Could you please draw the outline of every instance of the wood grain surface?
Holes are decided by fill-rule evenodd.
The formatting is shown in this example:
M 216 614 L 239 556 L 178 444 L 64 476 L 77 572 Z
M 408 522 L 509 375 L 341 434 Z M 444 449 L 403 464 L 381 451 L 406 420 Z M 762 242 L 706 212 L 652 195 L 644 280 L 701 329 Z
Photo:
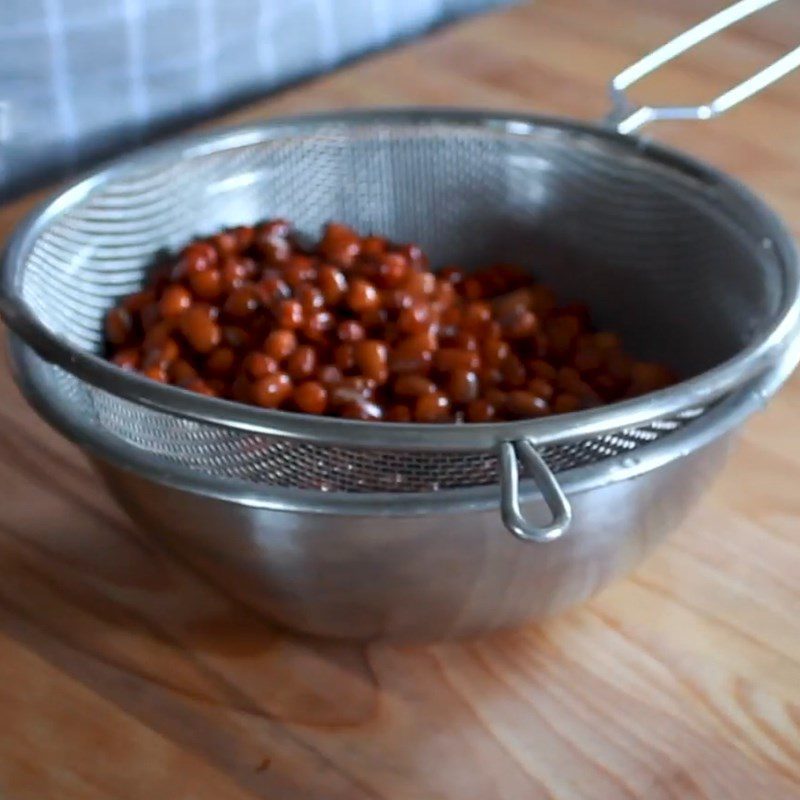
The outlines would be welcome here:
M 638 571 L 585 606 L 545 625 L 475 641 L 417 648 L 356 648 L 288 638 L 178 562 L 126 521 L 75 449 L 51 432 L 25 407 L 4 367 L 0 371 L 0 795 L 7 800 L 204 800 L 363 800 L 595 800 L 627 799 L 786 800 L 800 797 L 800 386 L 795 378 L 764 414 L 749 423 L 728 469 L 690 521 Z M 420 103 L 534 109 L 591 118 L 605 112 L 605 80 L 636 57 L 725 3 L 721 0 L 544 0 L 456 25 L 410 46 L 367 60 L 237 113 L 236 121 L 319 108 Z M 800 76 L 795 76 L 717 122 L 662 125 L 648 132 L 727 169 L 755 187 L 800 232 Z M 653 101 L 700 102 L 800 42 L 800 4 L 787 0 L 636 88 L 638 96 Z M 6 235 L 33 199 L 0 210 L 0 235 Z

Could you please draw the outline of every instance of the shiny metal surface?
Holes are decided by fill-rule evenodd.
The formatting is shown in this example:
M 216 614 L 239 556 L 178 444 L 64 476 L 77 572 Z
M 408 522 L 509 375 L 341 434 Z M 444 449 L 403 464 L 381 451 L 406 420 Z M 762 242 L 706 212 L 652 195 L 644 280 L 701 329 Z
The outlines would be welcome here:
M 608 120 L 620 133 L 628 134 L 649 123 L 664 120 L 704 120 L 719 116 L 793 71 L 800 66 L 800 46 L 794 49 L 776 61 L 725 92 L 710 102 L 699 105 L 679 106 L 633 106 L 626 97 L 626 90 L 642 78 L 693 47 L 741 20 L 773 4 L 779 0 L 740 0 L 681 34 L 622 71 L 611 81 L 610 86 L 613 108 Z
M 499 460 L 501 465 L 500 490 L 501 517 L 507 529 L 521 540 L 541 543 L 553 541 L 566 533 L 572 521 L 572 507 L 557 479 L 535 447 L 527 439 L 514 442 L 503 442 L 499 447 Z M 551 515 L 550 522 L 537 524 L 527 519 L 521 510 L 519 497 L 520 479 L 518 461 L 523 465 L 526 476 L 530 478 L 540 493 Z
M 153 482 L 103 461 L 94 462 L 117 500 L 142 528 L 227 591 L 286 627 L 315 635 L 338 638 L 428 640 L 476 634 L 551 615 L 592 595 L 615 577 L 630 570 L 679 523 L 725 460 L 726 436 L 686 457 L 635 478 L 571 494 L 575 520 L 569 534 L 538 548 L 506 534 L 497 507 L 423 516 L 381 515 L 379 511 L 357 515 L 286 512 L 200 496 Z M 525 514 L 532 519 L 548 514 L 541 499 L 526 502 Z
M 134 456 L 114 437 L 102 434 L 58 395 L 43 391 L 43 373 L 37 370 L 38 356 L 17 340 L 11 350 L 20 385 L 36 409 L 56 428 L 87 450 L 118 501 L 149 535 L 171 548 L 209 578 L 287 627 L 322 636 L 341 638 L 434 639 L 478 633 L 549 615 L 584 599 L 639 562 L 684 516 L 722 465 L 732 433 L 777 390 L 798 361 L 798 346 L 761 378 L 720 403 L 684 428 L 629 455 L 567 471 L 560 482 L 573 508 L 574 522 L 568 535 L 536 547 L 504 532 L 495 487 L 401 495 L 395 493 L 349 494 L 340 499 L 313 492 L 313 505 L 298 505 L 297 494 L 287 490 L 257 490 L 245 482 L 222 488 L 219 482 L 191 470 Z M 549 512 L 540 493 L 529 481 L 521 486 L 521 507 L 527 519 L 546 520 Z

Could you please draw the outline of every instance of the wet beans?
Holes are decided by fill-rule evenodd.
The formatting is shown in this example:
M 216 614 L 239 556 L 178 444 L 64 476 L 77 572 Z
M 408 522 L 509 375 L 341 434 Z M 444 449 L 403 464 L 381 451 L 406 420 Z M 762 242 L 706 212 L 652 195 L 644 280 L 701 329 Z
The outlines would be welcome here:
M 595 330 L 585 304 L 558 305 L 554 292 L 518 267 L 501 263 L 468 273 L 453 265 L 433 273 L 422 250 L 415 244 L 399 244 L 377 235 L 362 237 L 343 224 L 328 224 L 317 245 L 300 244 L 287 220 L 269 220 L 254 226 L 241 226 L 192 242 L 159 269 L 149 286 L 125 298 L 106 315 L 105 326 L 108 358 L 117 366 L 187 390 L 267 408 L 369 421 L 438 423 L 516 420 L 577 411 L 666 388 L 675 378 L 664 365 L 636 361 L 613 332 Z

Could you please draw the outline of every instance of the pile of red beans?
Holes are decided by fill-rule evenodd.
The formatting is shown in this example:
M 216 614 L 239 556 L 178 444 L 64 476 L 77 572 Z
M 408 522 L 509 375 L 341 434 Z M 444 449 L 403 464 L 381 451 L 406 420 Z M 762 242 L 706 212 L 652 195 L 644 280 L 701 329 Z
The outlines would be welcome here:
M 585 305 L 558 306 L 553 292 L 520 269 L 503 263 L 469 274 L 453 266 L 432 273 L 422 249 L 412 244 L 397 245 L 380 236 L 361 237 L 343 224 L 329 224 L 315 247 L 301 247 L 285 220 L 274 220 L 236 228 L 194 241 L 158 268 L 147 288 L 126 298 L 106 316 L 106 332 L 110 359 L 121 368 L 139 371 L 151 379 L 204 394 L 269 408 L 362 420 L 429 423 L 502 421 L 576 411 L 661 389 L 673 382 L 670 372 L 661 365 L 637 361 L 625 352 L 616 334 L 593 330 Z

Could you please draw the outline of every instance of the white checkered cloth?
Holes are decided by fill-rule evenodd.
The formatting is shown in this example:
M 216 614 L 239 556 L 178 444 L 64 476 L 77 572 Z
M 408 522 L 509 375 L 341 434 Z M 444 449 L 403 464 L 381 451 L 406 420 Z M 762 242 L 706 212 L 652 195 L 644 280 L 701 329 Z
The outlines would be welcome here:
M 200 117 L 233 100 L 264 93 L 298 78 L 326 70 L 346 59 L 402 37 L 414 35 L 451 17 L 508 2 L 504 0 L 0 0 L 0 199 L 20 190 L 32 181 L 56 178 L 93 158 L 133 147 L 162 124 Z

